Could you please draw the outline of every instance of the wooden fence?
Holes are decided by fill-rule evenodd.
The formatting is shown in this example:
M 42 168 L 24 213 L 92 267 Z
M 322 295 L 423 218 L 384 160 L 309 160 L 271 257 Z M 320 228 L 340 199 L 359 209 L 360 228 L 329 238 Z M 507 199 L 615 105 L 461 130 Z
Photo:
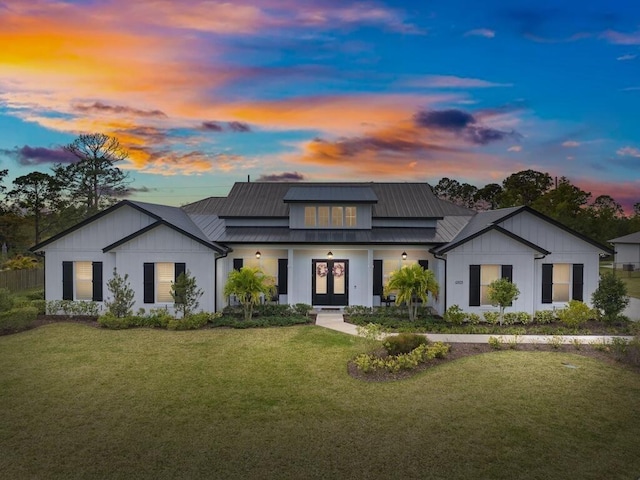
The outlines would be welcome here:
M 36 288 L 44 288 L 44 268 L 37 268 L 39 269 L 13 270 L 0 271 L 0 288 L 6 288 L 13 292 Z

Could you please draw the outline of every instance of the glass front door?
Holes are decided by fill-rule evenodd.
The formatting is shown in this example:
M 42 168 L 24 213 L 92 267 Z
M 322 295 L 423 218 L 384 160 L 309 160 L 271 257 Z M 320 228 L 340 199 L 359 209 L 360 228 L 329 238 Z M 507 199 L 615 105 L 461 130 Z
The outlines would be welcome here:
M 313 305 L 324 306 L 344 306 L 348 305 L 348 260 L 312 260 L 312 301 Z

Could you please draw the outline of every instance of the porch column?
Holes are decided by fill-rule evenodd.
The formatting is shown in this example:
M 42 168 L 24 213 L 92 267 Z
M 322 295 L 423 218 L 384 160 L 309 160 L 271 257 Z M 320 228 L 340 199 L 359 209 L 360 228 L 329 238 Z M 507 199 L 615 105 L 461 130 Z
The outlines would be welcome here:
M 367 251 L 367 263 L 368 267 L 367 278 L 367 290 L 368 294 L 366 298 L 367 298 L 367 307 L 373 307 L 373 264 L 374 256 L 373 249 L 369 248 Z

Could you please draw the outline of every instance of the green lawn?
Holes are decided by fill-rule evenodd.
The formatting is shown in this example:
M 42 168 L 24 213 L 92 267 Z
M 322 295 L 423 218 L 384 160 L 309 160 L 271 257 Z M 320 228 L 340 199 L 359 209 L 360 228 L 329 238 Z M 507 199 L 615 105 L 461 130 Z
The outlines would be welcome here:
M 352 379 L 346 372 L 346 361 L 363 348 L 362 340 L 313 326 L 248 330 L 207 330 L 184 332 L 145 330 L 108 331 L 75 324 L 54 324 L 0 339 L 0 477 L 10 479 L 104 478 L 141 479 L 177 478 L 248 479 L 432 479 L 634 479 L 640 477 L 640 375 L 590 358 L 565 353 L 502 351 L 470 357 L 436 367 L 410 379 L 388 383 L 368 383 Z

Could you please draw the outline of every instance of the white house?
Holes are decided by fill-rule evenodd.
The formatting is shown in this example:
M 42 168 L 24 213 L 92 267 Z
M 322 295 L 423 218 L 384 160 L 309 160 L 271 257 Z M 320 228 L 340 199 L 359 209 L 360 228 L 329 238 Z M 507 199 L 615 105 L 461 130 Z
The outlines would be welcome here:
M 105 300 L 106 285 L 115 267 L 120 275 L 127 274 L 135 293 L 136 308 L 172 307 L 170 284 L 182 271 L 189 270 L 204 291 L 200 307 L 208 311 L 220 310 L 230 301 L 222 293 L 228 273 L 245 265 L 257 266 L 275 279 L 280 303 L 304 303 L 319 307 L 341 307 L 349 305 L 380 306 L 384 287 L 391 272 L 414 262 L 433 271 L 441 286 L 441 294 L 429 304 L 440 314 L 453 303 L 470 312 L 491 308 L 486 302 L 486 285 L 502 275 L 513 279 L 522 293 L 511 309 L 530 312 L 562 306 L 572 298 L 588 301 L 597 286 L 599 255 L 613 251 L 526 207 L 521 207 L 478 213 L 436 198 L 427 183 L 236 183 L 227 197 L 212 197 L 179 208 L 126 200 L 31 248 L 45 256 L 45 299 Z
M 624 270 L 631 271 L 640 269 L 640 231 L 610 240 L 608 241 L 614 245 L 615 254 L 614 261 L 616 268 L 620 268 Z

